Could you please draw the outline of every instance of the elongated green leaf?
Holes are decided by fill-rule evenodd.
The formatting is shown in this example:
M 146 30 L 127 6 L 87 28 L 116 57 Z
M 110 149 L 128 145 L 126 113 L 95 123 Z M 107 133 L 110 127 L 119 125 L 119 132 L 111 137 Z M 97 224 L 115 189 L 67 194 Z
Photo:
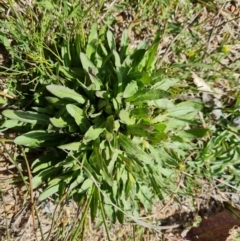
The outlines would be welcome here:
M 78 151 L 81 145 L 81 143 L 79 142 L 73 142 L 71 143 L 70 143 L 58 146 L 58 148 L 65 150 L 68 150 L 71 151 L 69 150 Z
M 88 39 L 88 43 L 86 49 L 86 54 L 89 59 L 91 59 L 92 54 L 96 53 L 97 51 L 97 44 L 98 38 L 97 27 L 97 23 L 94 23 L 91 28 L 90 35 L 89 33 Z
M 155 39 L 152 45 L 147 52 L 148 57 L 145 69 L 148 71 L 149 70 L 152 68 L 154 68 L 154 66 L 156 59 L 156 55 L 158 48 L 160 39 L 159 35 L 159 31 L 156 35 Z
M 192 112 L 196 111 L 195 108 L 194 108 L 190 106 L 177 106 L 168 110 L 167 116 L 176 117 L 182 116 Z
M 121 60 L 119 55 L 117 51 L 113 50 L 113 53 L 115 61 L 115 65 L 118 70 L 116 71 L 120 71 L 121 70 L 117 68 L 121 67 Z
M 144 124 L 138 123 L 140 124 L 131 125 L 127 125 L 127 130 L 128 134 L 134 135 L 136 136 L 145 137 L 149 135 L 154 129 L 154 126 L 149 124 L 150 125 Z
M 151 106 L 155 106 L 161 109 L 170 109 L 175 107 L 175 106 L 172 101 L 171 101 L 168 99 L 159 99 L 157 100 L 153 100 L 148 102 L 149 105 Z
M 98 71 L 97 67 L 93 64 L 85 54 L 81 52 L 80 55 L 80 59 L 84 69 L 88 74 L 93 85 L 92 88 L 94 90 L 100 90 L 102 85 L 102 84 L 101 80 L 97 77 Z
M 20 124 L 20 126 L 24 124 L 23 123 L 18 121 L 19 120 L 10 120 L 8 119 L 4 121 L 1 126 L 0 132 L 6 131 L 8 129 L 13 128 Z
M 51 116 L 52 112 L 52 111 L 46 108 L 36 107 L 32 107 L 32 109 L 39 113 L 48 114 L 50 114 Z
M 159 81 L 150 88 L 154 89 L 160 89 L 166 91 L 171 87 L 175 85 L 179 80 L 170 78 L 166 78 L 168 79 L 164 79 L 160 81 Z
M 90 179 L 88 179 L 84 181 L 78 191 L 79 195 L 81 193 L 84 193 L 89 189 L 93 187 L 93 181 Z
M 131 63 L 131 67 L 133 68 L 137 68 L 139 67 L 139 63 L 142 61 L 144 56 L 146 52 L 146 49 L 138 49 L 134 51 L 133 54 L 130 55 Z M 125 62 L 127 60 L 126 58 Z
M 75 105 L 71 104 L 68 104 L 66 107 L 66 108 L 68 112 L 75 120 L 75 121 L 79 126 L 81 131 L 84 133 L 89 129 L 90 125 L 90 123 L 87 118 L 83 110 Z
M 182 138 L 202 138 L 207 134 L 209 130 L 208 129 L 200 128 L 195 128 L 191 129 L 179 132 L 176 134 Z
M 82 95 L 79 94 L 73 90 L 67 87 L 59 85 L 55 85 L 51 84 L 53 85 L 49 85 L 46 87 L 48 91 L 52 93 L 54 95 L 61 99 L 68 99 L 73 100 L 80 104 L 84 104 L 85 102 L 85 100 Z
M 53 105 L 58 108 L 60 109 L 62 106 L 67 104 L 67 102 L 63 100 L 58 99 L 60 98 L 54 97 L 47 96 L 47 97 L 44 98 L 48 101 L 46 102 L 51 103 L 49 104 Z
M 82 172 L 79 171 L 81 170 L 77 170 L 74 175 L 77 174 L 76 176 L 77 176 L 75 180 L 70 184 L 69 190 L 70 190 L 74 189 L 82 183 L 85 179 L 85 177 L 84 177 Z
M 122 134 L 120 134 L 119 137 L 119 142 L 122 148 L 129 154 L 133 156 L 139 160 L 141 162 L 145 162 L 147 164 L 154 165 L 152 158 L 152 157 L 145 152 L 138 146 L 133 143 L 129 138 Z
M 121 61 L 122 63 L 126 55 L 127 49 L 129 44 L 128 31 L 129 30 L 125 29 L 122 34 L 120 48 L 120 55 Z
M 107 32 L 107 39 L 110 50 L 113 50 L 111 51 L 115 50 L 116 52 L 116 46 L 115 39 L 113 34 L 109 29 Z
M 56 146 L 60 144 L 63 139 L 64 141 L 65 136 L 64 134 L 50 133 L 46 132 L 48 131 L 38 130 L 40 131 L 31 131 L 24 134 L 16 138 L 15 138 L 14 142 L 19 145 L 22 145 L 32 147 L 43 147 Z
M 31 166 L 33 174 L 43 169 L 49 169 L 47 168 L 52 167 L 57 163 L 65 159 L 66 155 L 66 154 L 60 151 L 61 152 L 56 153 L 54 149 L 54 151 L 50 151 L 46 154 L 39 157 L 40 158 L 35 159 Z
M 52 178 L 59 174 L 61 172 L 62 168 L 63 167 L 50 167 L 46 169 L 45 169 L 33 177 L 32 181 L 33 189 L 37 188 L 38 187 L 46 181 L 49 179 L 47 178 Z
M 113 152 L 113 154 L 111 158 L 111 161 L 109 163 L 108 167 L 107 167 L 109 175 L 111 176 L 114 169 L 115 164 L 118 158 L 118 156 L 120 152 L 119 150 L 115 149 Z
M 133 81 L 129 83 L 126 87 L 123 94 L 123 98 L 128 98 L 132 96 L 137 92 L 138 88 L 137 82 L 135 81 Z
M 92 72 L 90 73 L 94 75 L 98 74 L 98 70 L 97 68 L 86 55 L 86 53 L 85 55 L 82 51 L 80 54 L 80 59 L 83 66 L 83 68 L 88 74 L 90 70 Z
M 100 134 L 103 133 L 103 132 L 105 128 L 98 128 L 91 126 L 88 130 L 84 136 L 83 141 L 85 143 L 89 142 L 98 138 L 99 138 Z
M 54 185 L 49 186 L 41 193 L 39 197 L 39 201 L 43 201 L 44 200 L 50 196 L 58 192 L 59 190 L 59 189 L 61 182 L 57 182 L 59 183 L 55 183 Z
M 11 110 L 4 110 L 2 113 L 4 116 L 13 120 L 16 120 L 21 121 L 26 123 L 30 123 L 34 125 L 37 124 L 45 126 L 49 124 L 49 116 L 42 114 L 41 114 L 34 112 L 26 112 L 18 110 L 17 111 Z
M 91 203 L 90 204 L 90 208 L 91 220 L 94 221 L 97 214 L 98 209 L 99 197 L 98 189 L 94 186 L 93 188 L 94 188 L 92 195 Z
M 45 170 L 50 167 L 53 166 L 52 161 L 51 160 L 47 162 L 37 163 L 36 167 L 32 169 L 32 173 L 36 173 L 42 170 Z
M 161 99 L 161 98 L 168 97 L 170 94 L 167 92 L 162 90 L 146 89 L 147 90 L 140 91 L 138 92 L 134 95 L 126 99 L 127 102 L 138 101 L 145 101 Z

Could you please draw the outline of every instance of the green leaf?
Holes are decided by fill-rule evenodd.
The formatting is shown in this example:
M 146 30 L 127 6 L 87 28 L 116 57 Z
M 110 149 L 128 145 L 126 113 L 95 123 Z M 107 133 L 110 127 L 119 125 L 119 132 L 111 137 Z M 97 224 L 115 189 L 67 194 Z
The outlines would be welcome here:
M 175 85 L 179 80 L 170 78 L 165 78 L 167 79 L 164 79 L 160 81 L 159 81 L 150 88 L 154 89 L 160 89 L 166 91 L 171 87 Z
M 155 133 L 151 133 L 148 137 L 149 141 L 152 145 L 159 145 L 160 142 L 164 140 L 167 140 L 168 136 L 166 133 L 160 131 L 160 132 Z
M 90 60 L 92 56 L 92 55 L 96 53 L 97 51 L 98 32 L 97 31 L 97 23 L 94 23 L 91 28 L 90 35 L 89 33 L 88 39 L 88 43 L 86 49 L 86 55 Z
M 42 147 L 57 146 L 65 139 L 65 135 L 64 134 L 50 133 L 46 132 L 48 131 L 39 130 L 37 131 L 31 131 L 19 136 L 16 139 L 15 137 L 14 143 L 18 145 L 22 145 L 32 147 Z
M 59 190 L 59 189 L 61 182 L 57 182 L 59 183 L 56 183 L 53 185 L 47 187 L 40 195 L 38 199 L 40 200 L 38 201 L 42 201 L 46 199 L 50 196 L 58 192 Z
M 120 71 L 121 64 L 121 60 L 119 55 L 117 51 L 113 50 L 113 54 L 115 61 L 115 65 L 117 69 L 117 71 Z M 122 79 L 122 76 L 119 78 Z
M 148 57 L 145 69 L 147 70 L 145 71 L 149 71 L 150 69 L 155 67 L 154 64 L 155 66 L 156 55 L 157 57 L 157 52 L 159 44 L 160 39 L 159 34 L 160 34 L 159 31 L 156 35 L 155 39 L 152 45 L 149 49 L 146 54 L 148 55 Z
M 99 138 L 100 134 L 103 133 L 103 132 L 105 128 L 99 128 L 92 126 L 91 126 L 85 134 L 83 140 L 84 143 L 87 143 L 98 138 Z
M 141 77 L 141 81 L 146 87 L 146 85 L 150 85 L 152 82 L 152 77 L 148 74 L 150 73 L 143 72 Z
M 41 113 L 51 115 L 52 113 L 52 111 L 46 108 L 36 107 L 32 107 L 32 109 L 39 113 Z
M 132 96 L 137 92 L 138 88 L 137 82 L 135 81 L 131 81 L 126 87 L 123 93 L 123 98 L 128 98 Z
M 135 120 L 134 118 L 130 118 L 130 114 L 129 112 L 125 110 L 121 110 L 119 114 L 119 116 L 121 120 L 121 122 L 128 125 L 132 125 L 135 124 Z
M 94 90 L 100 90 L 102 85 L 102 84 L 101 80 L 97 77 L 98 71 L 97 67 L 91 62 L 85 54 L 81 52 L 80 55 L 80 59 L 83 66 L 83 68 L 88 74 L 93 85 L 92 88 Z
M 66 107 L 69 114 L 74 118 L 77 125 L 79 125 L 81 131 L 84 133 L 89 129 L 90 125 L 90 123 L 87 118 L 83 110 L 75 105 L 71 104 L 66 105 Z
M 83 69 L 89 74 L 97 75 L 98 74 L 98 70 L 97 68 L 86 55 L 86 53 L 85 55 L 82 51 L 80 54 L 80 59 L 83 66 Z M 91 72 L 91 73 L 89 72 L 90 70 Z
M 60 117 L 58 118 L 52 117 L 54 118 L 50 118 L 50 123 L 51 121 L 52 125 L 58 128 L 63 128 L 69 125 L 68 124 L 68 123 Z
M 106 130 L 111 133 L 113 133 L 114 127 L 114 119 L 113 115 L 109 115 L 111 116 L 108 116 L 105 124 Z
M 86 179 L 81 186 L 78 191 L 79 195 L 81 193 L 85 193 L 89 188 L 93 187 L 93 181 L 90 179 Z
M 192 129 L 179 132 L 176 134 L 182 138 L 203 138 L 209 131 L 208 129 L 200 128 L 192 128 Z
M 4 46 L 9 52 L 12 56 L 14 54 L 13 49 L 11 45 L 11 43 L 10 38 L 9 40 L 7 36 L 6 38 L 6 34 L 4 32 L 0 32 L 0 40 L 1 42 Z
M 69 190 L 72 190 L 79 186 L 85 179 L 85 177 L 84 177 L 82 172 L 79 173 L 80 170 L 78 170 L 76 171 L 77 177 L 70 185 Z
M 113 34 L 109 29 L 107 32 L 107 39 L 109 47 L 111 51 L 115 50 L 116 52 L 116 46 L 115 39 Z
M 108 170 L 109 175 L 111 176 L 114 169 L 115 164 L 118 158 L 118 156 L 120 152 L 120 150 L 114 149 L 113 154 L 107 168 Z
M 104 168 L 103 167 L 103 161 L 102 154 L 99 147 L 100 145 L 99 140 L 95 140 L 93 143 L 92 150 L 93 148 L 93 151 L 91 157 L 94 163 L 94 167 L 96 163 L 98 165 L 96 166 L 100 169 Z
M 148 102 L 148 105 L 151 106 L 155 106 L 161 109 L 170 109 L 175 107 L 175 106 L 172 101 L 171 101 L 168 99 L 159 99 L 157 100 L 153 100 Z
M 45 98 L 49 104 L 50 104 L 54 106 L 59 109 L 63 108 L 61 107 L 69 103 L 69 101 L 61 99 L 63 100 L 60 100 L 60 99 L 56 97 L 52 97 L 48 96 L 46 97 Z
M 61 173 L 62 167 L 51 167 L 53 166 L 50 167 L 46 169 L 45 169 L 33 177 L 32 181 L 33 189 L 37 188 L 38 187 L 50 178 L 52 178 Z
M 93 189 L 92 197 L 90 205 L 90 208 L 91 220 L 94 221 L 97 214 L 98 208 L 99 197 L 99 193 L 98 189 L 94 186 L 94 191 Z
M 6 119 L 8 120 L 5 120 L 2 124 L 0 128 L 0 132 L 3 132 L 11 128 L 15 128 L 14 127 L 25 125 L 23 123 L 18 121 L 19 120 L 12 120 Z
M 7 104 L 7 100 L 6 100 L 2 97 L 0 95 L 0 105 L 2 105 Z
M 63 86 L 59 85 L 52 85 L 54 84 L 46 86 L 47 90 L 53 94 L 54 95 L 61 99 L 68 99 L 73 100 L 80 104 L 84 104 L 85 103 L 85 99 L 79 94 L 73 90 L 68 88 L 68 87 Z
M 175 106 L 174 108 L 168 109 L 168 111 L 167 116 L 176 117 L 182 116 L 192 112 L 196 111 L 195 108 L 194 108 L 190 106 Z
M 121 63 L 122 62 L 123 62 L 124 59 L 126 55 L 127 50 L 129 45 L 128 30 L 126 29 L 124 29 L 124 30 L 121 37 L 120 52 Z
M 58 148 L 65 150 L 69 150 L 70 152 L 70 150 L 74 151 L 78 151 L 81 145 L 81 143 L 79 142 L 72 142 L 70 143 L 58 146 Z
M 154 129 L 154 126 L 149 124 L 145 124 L 139 123 L 140 124 L 131 125 L 127 125 L 127 133 L 131 135 L 137 136 L 144 137 L 148 136 Z
M 146 52 L 146 49 L 137 49 L 130 55 L 131 63 L 131 67 L 134 68 L 138 68 L 140 63 L 141 63 L 143 59 Z M 125 62 L 127 59 L 124 61 Z
M 26 112 L 18 110 L 17 111 L 11 110 L 4 110 L 2 113 L 4 116 L 13 120 L 16 120 L 21 121 L 26 123 L 30 123 L 34 125 L 38 124 L 39 125 L 47 126 L 49 123 L 49 116 L 42 114 L 41 114 L 34 112 Z
M 151 156 L 146 153 L 138 146 L 133 143 L 129 138 L 122 134 L 120 134 L 119 137 L 119 142 L 121 147 L 129 154 L 133 156 L 139 160 L 141 162 L 145 162 L 147 164 L 154 165 L 153 161 Z
M 129 102 L 136 101 L 145 101 L 161 99 L 161 98 L 168 97 L 170 94 L 168 92 L 161 90 L 147 89 L 138 92 L 134 95 L 126 99 L 125 101 Z
M 120 223 L 123 224 L 124 222 L 124 213 L 119 210 L 117 210 L 116 213 L 117 218 Z
M 130 116 L 133 116 L 139 118 L 145 118 L 150 117 L 150 116 L 152 113 L 153 112 L 149 109 L 151 108 L 145 107 L 140 108 L 142 107 L 138 108 L 136 108 L 130 111 Z
M 166 129 L 166 125 L 161 123 L 157 124 L 155 124 L 154 127 L 154 129 L 158 131 L 158 132 L 162 132 Z
M 56 153 L 55 149 L 54 151 L 50 151 L 46 154 L 39 157 L 40 158 L 35 159 L 31 166 L 33 174 L 34 173 L 39 172 L 41 170 L 45 170 L 49 168 L 49 167 L 53 167 L 55 164 L 64 160 L 66 156 L 66 154 L 61 152 Z

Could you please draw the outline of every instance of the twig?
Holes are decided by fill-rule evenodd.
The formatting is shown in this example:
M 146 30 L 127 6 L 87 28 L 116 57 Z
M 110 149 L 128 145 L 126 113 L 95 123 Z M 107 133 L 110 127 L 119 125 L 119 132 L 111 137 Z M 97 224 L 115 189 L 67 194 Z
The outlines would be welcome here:
M 16 166 L 14 164 L 9 166 L 4 167 L 0 167 L 0 171 L 5 171 L 16 168 Z M 20 165 L 19 168 L 21 168 Z
M 10 240 L 9 228 L 8 224 L 9 226 L 7 215 L 6 205 L 3 193 L 1 188 L 0 186 L 0 191 L 2 200 L 3 202 L 4 212 L 6 223 L 6 230 L 7 240 Z
M 2 96 L 10 99 L 14 99 L 16 97 L 12 97 L 12 96 L 7 94 L 7 93 L 0 91 L 0 96 Z
M 46 239 L 45 240 L 45 241 L 49 241 L 50 237 L 51 234 L 53 229 L 54 223 L 54 219 L 56 215 L 56 213 L 58 206 L 62 203 L 65 198 L 67 194 L 63 195 L 63 196 L 57 204 L 54 210 L 53 214 L 53 218 L 50 229 L 48 233 L 48 235 Z
M 38 240 L 37 237 L 36 230 L 35 217 L 34 200 L 34 195 L 32 181 L 32 176 L 28 161 L 24 150 L 22 147 L 22 151 L 23 155 L 27 168 L 27 169 L 29 180 L 30 197 L 31 210 L 33 222 L 33 228 L 36 240 Z

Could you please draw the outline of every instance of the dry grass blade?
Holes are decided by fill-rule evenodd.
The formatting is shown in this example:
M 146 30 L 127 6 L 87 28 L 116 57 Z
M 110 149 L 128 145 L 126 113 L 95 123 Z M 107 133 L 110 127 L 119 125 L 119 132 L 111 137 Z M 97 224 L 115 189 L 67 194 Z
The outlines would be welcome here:
M 170 50 L 172 46 L 180 36 L 182 32 L 183 33 L 190 25 L 191 27 L 191 25 L 199 15 L 201 13 L 199 12 L 197 13 L 196 13 L 194 17 L 182 28 L 179 34 L 174 37 L 166 49 L 163 55 L 158 63 L 158 67 L 162 66 L 162 64 L 165 60 L 165 58 Z
M 34 199 L 34 195 L 32 181 L 32 176 L 30 168 L 25 152 L 23 148 L 22 149 L 23 156 L 27 167 L 28 176 L 29 180 L 30 197 L 30 202 L 32 218 L 34 234 L 35 234 L 36 241 L 38 240 L 36 232 L 35 216 Z

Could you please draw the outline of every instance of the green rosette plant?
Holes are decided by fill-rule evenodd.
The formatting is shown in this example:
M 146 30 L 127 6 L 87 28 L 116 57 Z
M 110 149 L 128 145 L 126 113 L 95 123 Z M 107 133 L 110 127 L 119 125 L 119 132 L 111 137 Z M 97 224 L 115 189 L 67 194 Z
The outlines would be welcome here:
M 208 131 L 200 127 L 197 116 L 202 107 L 201 103 L 196 103 L 189 101 L 178 101 L 172 90 L 178 83 L 178 79 L 164 77 L 162 70 L 156 69 L 157 64 L 156 57 L 160 38 L 158 34 L 152 44 L 143 43 L 134 49 L 129 49 L 128 32 L 124 31 L 120 44 L 116 44 L 112 32 L 108 30 L 97 32 L 97 24 L 93 24 L 85 47 L 79 46 L 79 37 L 76 36 L 65 43 L 58 52 L 60 52 L 59 61 L 52 66 L 56 71 L 56 76 L 52 78 L 51 84 L 44 85 L 44 81 L 37 86 L 34 95 L 34 100 L 28 110 L 4 110 L 2 114 L 5 120 L 2 125 L 2 130 L 17 129 L 24 132 L 13 141 L 17 144 L 31 148 L 43 148 L 43 154 L 32 163 L 33 181 L 33 187 L 36 188 L 45 183 L 45 187 L 39 198 L 41 200 L 45 199 L 51 195 L 56 194 L 60 197 L 67 192 L 69 196 L 73 196 L 80 204 L 85 203 L 86 210 L 90 209 L 92 220 L 98 215 L 99 206 L 102 214 L 114 221 L 118 220 L 123 223 L 125 213 L 138 216 L 140 210 L 143 206 L 147 211 L 151 210 L 152 203 L 169 193 L 176 188 L 179 174 L 184 168 L 184 161 L 195 146 L 191 139 L 204 136 Z
M 224 129 L 215 131 L 210 139 L 200 153 L 199 157 L 196 161 L 191 163 L 191 165 L 194 165 L 196 170 L 200 168 L 206 170 L 207 178 L 211 178 L 212 180 L 219 179 L 233 186 L 239 186 L 240 180 L 239 176 L 240 174 L 239 168 L 240 164 L 240 149 L 238 144 L 240 140 L 237 128 L 230 126 L 227 129 L 223 126 Z M 222 187 L 224 188 L 227 186 L 223 183 Z

